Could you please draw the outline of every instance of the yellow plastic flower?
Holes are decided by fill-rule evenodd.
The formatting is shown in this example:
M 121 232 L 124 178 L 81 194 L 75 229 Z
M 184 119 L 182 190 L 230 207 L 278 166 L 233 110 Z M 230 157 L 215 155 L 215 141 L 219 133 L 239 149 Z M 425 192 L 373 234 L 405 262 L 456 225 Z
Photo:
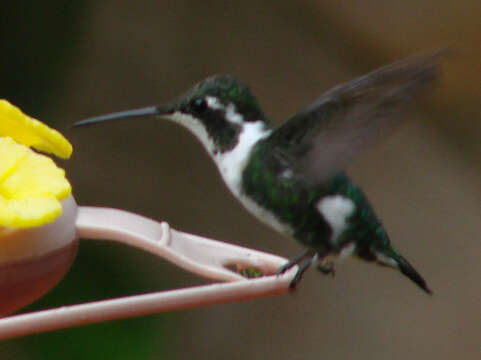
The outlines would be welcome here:
M 21 110 L 4 100 L 0 100 L 0 227 L 24 228 L 42 225 L 52 221 L 60 215 L 62 211 L 60 202 L 71 194 L 71 187 L 65 176 L 64 170 L 57 167 L 55 163 L 48 157 L 37 153 L 31 150 L 30 146 L 41 151 L 54 154 L 63 158 L 69 158 L 72 152 L 72 146 L 60 133 L 50 128 L 41 122 L 22 113 Z

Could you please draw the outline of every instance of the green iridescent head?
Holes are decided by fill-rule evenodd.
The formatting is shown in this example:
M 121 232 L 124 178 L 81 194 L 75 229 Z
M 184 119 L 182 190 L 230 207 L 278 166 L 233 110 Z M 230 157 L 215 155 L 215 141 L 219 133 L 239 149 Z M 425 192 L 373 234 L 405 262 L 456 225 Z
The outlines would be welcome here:
M 210 153 L 215 154 L 232 150 L 238 142 L 239 136 L 242 132 L 245 124 L 257 122 L 266 123 L 265 118 L 255 98 L 248 87 L 232 76 L 226 75 L 215 75 L 197 84 L 184 94 L 172 102 L 150 107 L 125 111 L 91 118 L 82 121 L 75 124 L 77 126 L 83 126 L 113 120 L 137 117 L 154 116 L 176 122 L 187 128 L 198 137 Z
M 202 81 L 197 84 L 179 99 L 182 105 L 186 106 L 192 103 L 197 99 L 205 99 L 205 97 L 212 97 L 218 99 L 222 105 L 227 106 L 233 104 L 237 113 L 243 116 L 243 120 L 248 122 L 250 121 L 265 120 L 265 117 L 256 99 L 248 87 L 241 82 L 236 77 L 229 75 L 214 75 Z

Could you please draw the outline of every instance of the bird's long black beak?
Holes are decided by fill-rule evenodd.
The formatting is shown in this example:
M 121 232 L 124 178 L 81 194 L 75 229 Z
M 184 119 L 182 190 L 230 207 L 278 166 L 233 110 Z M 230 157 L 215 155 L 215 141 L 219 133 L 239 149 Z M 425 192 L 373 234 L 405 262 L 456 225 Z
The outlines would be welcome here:
M 74 127 L 88 126 L 103 122 L 121 119 L 149 116 L 156 116 L 167 115 L 172 113 L 172 106 L 160 106 L 154 106 L 136 109 L 124 111 L 103 115 L 88 118 L 77 122 L 72 125 Z

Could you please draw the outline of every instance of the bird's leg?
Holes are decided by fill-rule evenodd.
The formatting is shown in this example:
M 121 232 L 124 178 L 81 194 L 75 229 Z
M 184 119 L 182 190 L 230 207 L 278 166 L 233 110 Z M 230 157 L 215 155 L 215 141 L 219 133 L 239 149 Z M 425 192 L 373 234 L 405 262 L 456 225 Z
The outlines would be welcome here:
M 296 265 L 300 264 L 303 259 L 308 258 L 312 261 L 313 256 L 314 257 L 315 253 L 313 250 L 309 249 L 297 255 L 291 259 L 285 264 L 280 267 L 277 271 L 277 274 L 280 275 L 284 273 L 291 268 Z
M 333 278 L 335 276 L 335 272 L 334 263 L 335 262 L 324 259 L 321 259 L 318 263 L 316 269 L 326 275 L 332 275 Z
M 301 280 L 303 275 L 312 263 L 314 259 L 314 256 L 306 258 L 303 261 L 298 264 L 298 270 L 295 275 L 293 279 L 291 281 L 289 285 L 289 290 L 294 290 L 297 286 L 298 284 Z
M 291 259 L 277 270 L 277 274 L 282 274 L 289 269 L 298 264 L 298 269 L 291 282 L 289 286 L 291 290 L 295 289 L 297 285 L 300 281 L 304 273 L 309 267 L 312 263 L 316 257 L 315 251 L 309 249 Z

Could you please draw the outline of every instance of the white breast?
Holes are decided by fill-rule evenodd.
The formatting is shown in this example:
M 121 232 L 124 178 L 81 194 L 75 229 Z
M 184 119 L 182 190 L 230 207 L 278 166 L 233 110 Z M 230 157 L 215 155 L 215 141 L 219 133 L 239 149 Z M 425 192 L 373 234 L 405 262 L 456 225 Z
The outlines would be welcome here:
M 240 134 L 238 143 L 232 151 L 218 155 L 214 157 L 219 170 L 227 186 L 234 195 L 242 204 L 247 210 L 259 219 L 279 232 L 286 234 L 291 234 L 292 232 L 290 228 L 278 220 L 272 213 L 261 207 L 250 198 L 243 194 L 241 186 L 242 173 L 246 166 L 251 152 L 255 145 L 262 139 L 270 135 L 271 130 L 266 130 L 264 122 L 258 121 L 256 122 L 247 122 L 243 124 L 243 128 Z
M 214 159 L 223 178 L 230 190 L 237 196 L 240 194 L 240 184 L 243 170 L 247 164 L 251 151 L 257 142 L 266 137 L 271 133 L 271 130 L 265 130 L 265 124 L 261 120 L 256 122 L 248 122 L 243 124 L 242 127 L 238 142 L 234 148 L 230 152 L 221 153 L 215 156 Z

